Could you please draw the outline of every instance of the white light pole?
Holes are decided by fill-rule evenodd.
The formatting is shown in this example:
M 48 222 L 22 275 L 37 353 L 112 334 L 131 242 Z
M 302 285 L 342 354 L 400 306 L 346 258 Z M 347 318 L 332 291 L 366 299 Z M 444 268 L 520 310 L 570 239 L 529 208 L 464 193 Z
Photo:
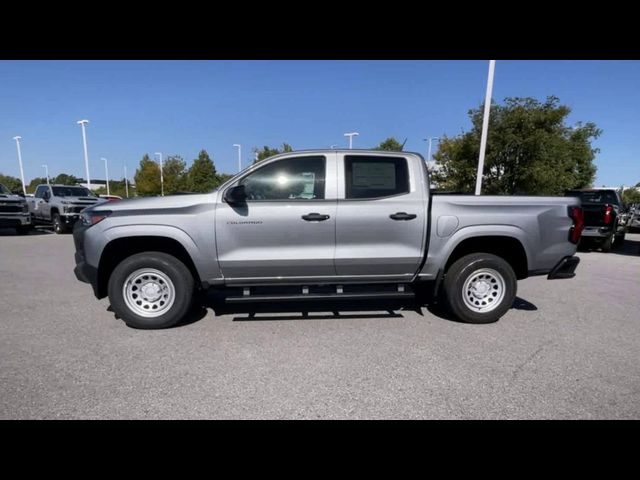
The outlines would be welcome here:
M 238 149 L 238 169 L 239 173 L 242 169 L 241 164 L 241 145 L 239 144 L 234 144 L 232 145 Z
M 108 163 L 106 158 L 102 157 L 101 156 L 101 160 L 103 160 L 105 164 L 105 175 L 106 179 L 107 195 L 110 195 L 109 182 L 108 167 L 107 163 Z
M 86 175 L 87 186 L 90 191 L 91 189 L 91 184 L 89 171 L 88 154 L 86 137 L 85 126 L 90 122 L 85 119 L 77 122 L 77 124 L 81 125 L 82 131 L 83 140 L 84 154 L 85 163 Z
M 155 155 L 158 156 L 159 156 L 160 174 L 161 186 L 161 196 L 164 196 L 163 176 L 163 166 L 162 153 L 160 152 L 156 152 Z
M 490 110 L 495 66 L 495 60 L 490 60 L 484 109 L 481 141 L 477 175 L 475 195 L 480 195 L 481 191 L 486 145 Z
M 345 137 L 349 137 L 349 149 L 352 149 L 353 142 L 353 138 L 354 136 L 358 136 L 360 134 L 357 132 L 352 132 L 350 133 L 345 133 L 344 135 Z
M 428 149 L 427 164 L 428 166 L 431 161 L 432 140 L 439 140 L 439 137 L 429 137 L 425 139 L 422 140 L 428 142 Z
M 21 151 L 20 142 L 21 136 L 16 136 L 12 138 L 16 141 L 17 147 L 17 152 L 18 156 L 21 179 L 23 189 L 23 193 L 26 197 L 26 189 L 24 179 L 23 167 L 22 162 Z
M 127 168 L 125 164 L 124 168 L 125 186 L 126 198 L 129 198 L 128 183 L 127 172 Z
M 44 164 L 42 166 L 45 170 L 46 177 L 47 183 L 47 185 L 50 185 L 50 183 L 48 169 L 48 165 Z

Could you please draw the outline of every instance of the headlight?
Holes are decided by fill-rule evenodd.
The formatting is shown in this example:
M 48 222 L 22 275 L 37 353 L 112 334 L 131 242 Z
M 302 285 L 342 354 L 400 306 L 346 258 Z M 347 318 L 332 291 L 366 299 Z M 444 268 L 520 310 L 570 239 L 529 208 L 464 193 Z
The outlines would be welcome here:
M 90 226 L 94 225 L 98 223 L 107 217 L 113 212 L 104 210 L 95 211 L 92 210 L 88 211 L 83 211 L 80 215 L 80 220 L 82 224 L 86 226 Z

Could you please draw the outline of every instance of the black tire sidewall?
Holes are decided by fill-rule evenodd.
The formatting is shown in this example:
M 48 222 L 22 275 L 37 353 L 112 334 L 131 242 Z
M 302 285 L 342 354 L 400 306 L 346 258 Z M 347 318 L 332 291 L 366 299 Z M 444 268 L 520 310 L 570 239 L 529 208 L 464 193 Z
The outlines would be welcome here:
M 512 306 L 517 293 L 517 278 L 512 268 L 503 258 L 490 254 L 480 253 L 465 256 L 456 261 L 449 269 L 444 281 L 444 293 L 447 305 L 454 316 L 463 322 L 479 324 L 493 323 L 505 314 Z M 499 306 L 488 312 L 482 313 L 471 310 L 464 302 L 462 295 L 463 286 L 469 277 L 476 271 L 483 268 L 493 269 L 501 274 L 505 283 L 505 294 Z
M 108 281 L 108 294 L 112 308 L 118 317 L 123 319 L 129 327 L 141 329 L 158 329 L 170 327 L 180 322 L 189 311 L 193 302 L 195 286 L 192 274 L 184 264 L 173 256 L 160 252 L 146 252 L 131 256 L 122 261 L 113 271 Z M 163 272 L 171 278 L 175 291 L 175 300 L 171 308 L 163 315 L 153 318 L 149 318 L 138 315 L 127 306 L 123 297 L 122 288 L 128 276 L 133 272 L 143 268 L 152 268 Z
M 52 219 L 53 229 L 54 227 L 54 232 L 58 234 L 61 234 L 65 233 L 65 228 L 62 222 L 60 215 L 57 213 L 53 215 Z M 56 223 L 58 226 L 58 228 L 56 228 Z

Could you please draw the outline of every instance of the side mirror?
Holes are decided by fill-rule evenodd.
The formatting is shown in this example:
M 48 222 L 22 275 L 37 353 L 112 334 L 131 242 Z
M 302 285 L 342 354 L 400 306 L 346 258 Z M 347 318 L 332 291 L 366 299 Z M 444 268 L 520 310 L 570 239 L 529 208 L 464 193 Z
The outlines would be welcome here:
M 227 189 L 224 195 L 224 199 L 229 205 L 240 203 L 244 203 L 247 198 L 244 185 L 239 185 L 234 187 Z

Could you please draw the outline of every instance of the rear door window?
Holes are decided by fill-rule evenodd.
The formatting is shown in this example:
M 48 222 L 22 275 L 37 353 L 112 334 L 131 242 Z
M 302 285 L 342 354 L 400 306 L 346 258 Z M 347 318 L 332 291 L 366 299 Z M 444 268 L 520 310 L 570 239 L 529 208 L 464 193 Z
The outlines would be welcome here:
M 407 160 L 401 157 L 372 156 L 346 155 L 345 160 L 345 180 L 346 184 L 345 195 L 347 199 L 373 199 L 399 195 L 410 193 Z

